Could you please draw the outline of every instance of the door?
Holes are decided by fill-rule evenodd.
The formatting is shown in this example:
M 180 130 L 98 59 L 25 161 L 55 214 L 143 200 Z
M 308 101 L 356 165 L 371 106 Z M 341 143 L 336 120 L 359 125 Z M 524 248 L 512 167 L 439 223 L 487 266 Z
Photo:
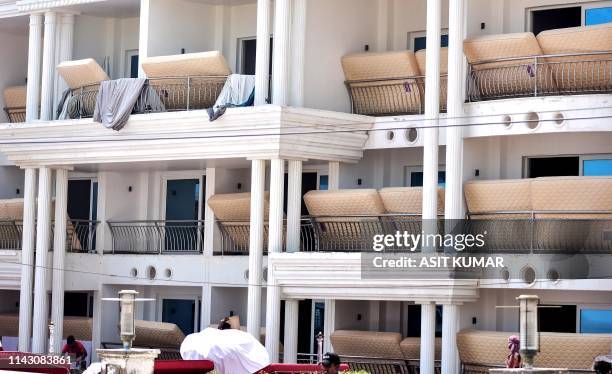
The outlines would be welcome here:
M 174 323 L 182 330 L 185 336 L 194 332 L 195 312 L 195 300 L 181 299 L 164 299 L 162 303 L 162 322 Z
M 200 207 L 201 185 L 200 179 L 176 179 L 174 180 L 168 180 L 166 186 L 166 202 L 164 239 L 165 241 L 165 251 L 192 251 L 199 250 L 198 223 Z
M 68 180 L 68 190 L 67 211 L 71 224 L 68 229 L 72 231 L 74 236 L 72 240 L 75 245 L 73 245 L 73 250 L 86 252 L 91 251 L 95 251 L 95 232 L 94 228 L 88 221 L 95 221 L 97 218 L 97 209 L 98 185 L 97 181 L 89 179 Z

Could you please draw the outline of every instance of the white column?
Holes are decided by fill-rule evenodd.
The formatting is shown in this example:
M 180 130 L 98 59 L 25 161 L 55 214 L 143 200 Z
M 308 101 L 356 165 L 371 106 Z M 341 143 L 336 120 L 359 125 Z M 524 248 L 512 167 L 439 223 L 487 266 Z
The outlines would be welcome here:
M 331 161 L 329 162 L 328 171 L 328 189 L 331 190 L 338 190 L 339 188 L 339 162 L 335 161 Z
M 335 329 L 335 325 L 336 305 L 334 299 L 326 299 L 324 302 L 324 338 L 323 353 L 328 352 L 332 352 L 333 348 L 331 342 L 331 336 Z
M 32 292 L 34 268 L 34 257 L 36 206 L 36 169 L 28 167 L 25 171 L 24 196 L 23 221 L 23 233 L 21 257 L 22 264 L 21 268 L 19 320 L 19 336 L 18 349 L 22 352 L 30 352 L 32 328 L 32 310 L 33 296 Z
M 72 60 L 73 52 L 74 17 L 74 14 L 63 14 L 59 16 L 59 29 L 57 33 L 57 39 L 59 42 L 56 48 L 58 52 L 56 56 L 55 63 L 56 66 L 62 62 Z M 61 98 L 62 94 L 68 87 L 64 81 L 56 71 L 54 75 L 54 82 L 55 90 L 53 110 L 54 112 L 54 119 L 57 109 L 57 107 Z
M 285 160 L 281 159 L 272 159 L 270 170 L 270 194 L 268 254 L 278 253 L 282 252 L 283 242 L 283 212 L 284 190 L 284 166 Z M 268 274 L 266 300 L 266 346 L 271 362 L 278 362 L 279 358 L 280 314 L 280 291 L 276 284 L 274 270 L 271 266 L 268 266 Z
M 306 22 L 307 4 L 306 0 L 293 0 L 291 38 L 291 66 L 290 83 L 291 87 L 290 100 L 291 107 L 304 107 L 304 85 L 305 63 L 306 27 Z
M 269 89 L 269 80 L 270 76 L 269 72 L 270 56 L 270 38 L 271 34 L 270 27 L 270 12 L 271 4 L 270 0 L 257 0 L 257 37 L 256 46 L 255 89 L 255 105 L 265 105 L 268 97 Z
M 421 304 L 421 329 L 420 352 L 420 374 L 434 374 L 435 366 L 435 328 L 436 304 L 432 302 L 426 302 Z
M 435 220 L 437 216 L 438 160 L 438 135 L 440 74 L 440 49 L 441 27 L 441 0 L 427 0 L 427 32 L 426 36 L 427 40 L 426 56 L 427 66 L 425 82 L 425 115 L 426 123 L 428 127 L 424 129 L 423 184 L 423 201 L 422 216 L 423 220 Z
M 46 121 L 53 120 L 53 114 L 54 79 L 55 71 L 56 34 L 57 24 L 57 14 L 54 12 L 45 12 L 44 29 L 43 55 L 42 66 L 41 100 L 41 110 L 40 119 Z
M 283 363 L 297 363 L 298 343 L 298 331 L 299 309 L 299 300 L 291 299 L 285 301 L 285 318 L 284 341 L 284 352 Z
M 50 247 L 51 221 L 51 208 L 52 170 L 46 166 L 39 169 L 39 177 L 37 211 L 36 236 L 36 262 L 34 292 L 33 333 L 32 346 L 32 353 L 46 353 L 47 336 L 48 328 L 48 306 L 47 283 L 47 258 Z
M 29 34 L 28 57 L 27 86 L 26 115 L 26 121 L 30 122 L 39 118 L 40 87 L 42 56 L 43 14 L 30 14 Z
M 213 255 L 215 239 L 215 218 L 214 213 L 207 203 L 209 198 L 215 194 L 216 184 L 216 168 L 206 168 L 204 198 L 205 203 L 204 206 L 204 242 L 203 251 L 205 256 L 209 257 Z
M 212 286 L 209 284 L 204 284 L 202 287 L 201 302 L 200 325 L 200 329 L 202 330 L 206 328 L 211 324 L 212 314 Z M 207 278 L 207 282 L 209 281 Z
M 55 328 L 54 352 L 61 352 L 62 345 L 64 308 L 64 266 L 66 242 L 67 210 L 68 188 L 68 170 L 64 169 L 57 169 L 56 174 L 56 181 L 55 188 L 56 192 L 55 205 L 55 223 L 54 232 L 52 294 L 52 318 Z
M 287 208 L 287 252 L 298 252 L 300 248 L 301 215 L 302 199 L 302 160 L 288 160 L 288 185 Z
M 289 65 L 291 53 L 290 49 L 291 31 L 291 0 L 275 0 L 274 31 L 273 59 L 272 74 L 272 104 L 284 106 L 289 104 Z
M 265 177 L 265 160 L 252 160 L 251 179 L 250 226 L 249 259 L 248 298 L 247 313 L 247 331 L 258 340 L 260 339 L 261 313 L 261 304 L 262 274 L 264 230 L 264 199 Z
M 139 69 L 138 74 L 141 79 L 147 77 L 142 68 L 142 63 L 148 56 L 149 22 L 150 4 L 150 0 L 140 0 L 140 6 L 139 29 Z
M 102 299 L 104 296 L 102 292 L 102 288 L 93 291 L 93 305 L 92 328 L 92 355 L 91 362 L 95 362 L 98 361 L 96 349 L 101 347 L 101 343 L 102 339 L 101 337 L 102 321 Z
M 464 36 L 464 16 L 465 0 L 449 0 L 449 32 L 447 98 L 447 122 L 449 126 L 446 130 L 446 175 L 445 198 L 445 220 L 464 219 L 463 196 L 462 188 L 463 176 L 463 132 L 459 118 L 463 116 L 464 88 L 463 90 L 464 70 L 463 40 Z
M 456 339 L 458 328 L 458 305 L 454 304 L 445 304 L 443 307 L 442 330 L 442 349 L 441 372 L 443 374 L 458 374 L 459 370 L 459 360 Z
M 376 50 L 379 52 L 383 52 L 387 51 L 388 43 L 389 17 L 389 0 L 378 0 L 378 8 L 377 37 L 377 41 Z

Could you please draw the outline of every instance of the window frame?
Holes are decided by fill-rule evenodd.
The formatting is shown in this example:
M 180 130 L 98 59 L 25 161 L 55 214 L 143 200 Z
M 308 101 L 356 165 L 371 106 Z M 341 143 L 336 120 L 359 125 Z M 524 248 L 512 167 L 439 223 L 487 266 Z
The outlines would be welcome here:
M 612 304 L 580 304 L 576 305 L 577 307 L 576 324 L 577 332 L 582 334 L 581 315 L 583 309 L 588 310 L 604 310 L 612 312 Z M 606 334 L 604 333 L 593 333 L 596 334 Z
M 549 155 L 537 155 L 523 156 L 522 174 L 522 178 L 528 178 L 529 172 L 529 160 L 535 158 L 551 158 L 574 157 L 578 157 L 579 167 L 579 175 L 580 177 L 584 176 L 583 164 L 585 160 L 603 160 L 612 159 L 612 153 L 607 154 L 571 154 Z
M 409 31 L 407 37 L 407 49 L 414 51 L 415 43 L 415 38 L 424 37 L 426 37 L 426 30 L 419 30 L 415 31 Z M 442 28 L 441 31 L 441 37 L 445 34 L 448 38 L 449 32 L 448 28 Z
M 598 1 L 592 1 L 584 3 L 574 3 L 560 4 L 540 6 L 528 7 L 525 8 L 525 32 L 533 32 L 533 17 L 532 12 L 536 11 L 557 9 L 579 7 L 581 8 L 581 26 L 585 26 L 586 14 L 586 10 L 590 9 L 608 7 L 612 7 L 612 0 L 602 0 Z
M 419 172 L 423 173 L 424 172 L 423 167 L 422 165 L 404 165 L 403 168 L 403 187 L 413 187 L 406 182 L 410 182 L 411 175 L 412 173 Z M 438 172 L 446 172 L 445 164 L 439 164 L 438 167 Z

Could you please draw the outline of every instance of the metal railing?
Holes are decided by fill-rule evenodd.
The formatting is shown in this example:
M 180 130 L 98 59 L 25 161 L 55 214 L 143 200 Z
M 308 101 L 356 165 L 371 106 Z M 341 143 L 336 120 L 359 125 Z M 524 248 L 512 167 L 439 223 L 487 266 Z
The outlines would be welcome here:
M 228 77 L 222 76 L 192 77 L 178 77 L 148 78 L 133 109 L 132 114 L 205 109 L 212 107 L 217 99 Z M 94 84 L 85 86 L 72 90 L 71 95 L 65 104 L 67 117 L 72 119 L 93 117 L 100 84 Z
M 84 253 L 95 252 L 96 233 L 99 222 L 90 220 L 71 220 L 67 220 L 66 235 L 66 251 Z M 22 221 L 16 220 L 4 220 L 0 222 L 0 249 L 7 250 L 21 250 L 23 233 L 23 225 Z M 50 236 L 49 238 L 50 244 L 50 249 L 53 250 L 54 230 L 54 225 L 52 220 Z
M 530 56 L 498 59 L 479 62 L 470 64 L 467 80 L 467 99 L 472 102 L 519 97 L 557 95 L 612 93 L 612 51 L 601 51 L 599 52 L 557 54 Z
M 107 221 L 112 239 L 112 249 L 104 253 L 123 254 L 163 254 L 202 253 L 204 233 L 204 221 L 198 220 L 194 221 L 180 220 L 169 221 L 159 220 L 134 220 L 130 221 Z
M 401 77 L 389 79 L 375 79 L 353 80 L 345 82 L 349 95 L 352 113 L 357 114 L 377 116 L 382 116 L 416 114 L 423 114 L 425 102 L 425 76 L 416 76 L 414 77 Z M 445 113 L 447 101 L 447 75 L 441 75 L 440 80 L 440 111 Z
M 489 374 L 491 369 L 503 369 L 506 367 L 501 365 L 496 365 L 473 363 L 461 363 L 461 374 Z M 594 374 L 595 372 L 591 369 L 584 368 L 586 369 L 565 369 L 562 371 L 574 374 Z
M 10 123 L 21 123 L 26 122 L 26 108 L 24 107 L 5 107 L 4 110 Z
M 219 249 L 214 252 L 215 255 L 248 255 L 250 242 L 250 222 L 246 221 L 217 221 L 217 226 L 221 234 L 221 241 Z M 318 238 L 315 233 L 312 221 L 308 216 L 301 219 L 300 230 L 300 251 L 314 251 L 318 246 Z M 268 233 L 268 223 L 264 222 L 264 246 L 263 244 L 264 254 L 267 253 Z M 286 232 L 286 220 L 285 220 L 283 232 Z M 287 239 L 284 236 L 283 243 Z

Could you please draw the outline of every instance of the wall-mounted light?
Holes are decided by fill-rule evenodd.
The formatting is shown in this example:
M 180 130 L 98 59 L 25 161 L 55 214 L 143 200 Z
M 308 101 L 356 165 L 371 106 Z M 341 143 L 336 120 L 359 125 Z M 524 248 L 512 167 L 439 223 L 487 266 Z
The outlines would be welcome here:
M 357 185 L 361 186 L 362 184 L 362 179 L 360 178 L 358 179 L 357 180 Z
M 20 195 L 20 190 L 18 187 L 16 190 L 16 195 Z
M 129 192 L 132 192 L 133 188 L 132 186 L 129 186 L 128 189 Z

